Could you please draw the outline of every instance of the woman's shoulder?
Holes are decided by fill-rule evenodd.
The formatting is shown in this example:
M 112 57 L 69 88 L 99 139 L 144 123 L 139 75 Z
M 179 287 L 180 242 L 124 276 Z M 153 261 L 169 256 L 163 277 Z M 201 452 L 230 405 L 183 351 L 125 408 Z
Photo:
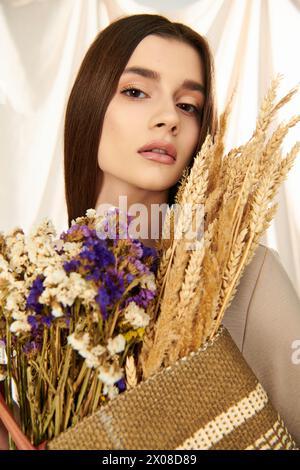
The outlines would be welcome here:
M 300 322 L 300 300 L 282 263 L 277 251 L 262 244 L 260 244 L 257 248 L 254 256 L 250 264 L 246 267 L 239 284 L 234 299 L 225 314 L 223 323 L 227 328 L 241 351 L 244 351 L 248 330 L 252 324 L 256 327 L 260 326 L 261 331 L 270 329 L 270 322 L 274 325 L 280 324 L 284 321 L 296 322 Z
M 261 271 L 266 261 L 269 256 L 275 256 L 269 248 L 263 244 L 259 244 L 251 261 L 245 269 L 232 302 L 226 311 L 224 316 L 223 323 L 229 331 L 241 351 L 242 351 L 245 326 L 247 321 L 247 317 L 251 300 L 260 276 Z
M 253 259 L 245 270 L 233 301 L 225 314 L 223 322 L 251 368 L 267 392 L 274 406 L 278 410 L 296 441 L 300 443 L 300 410 L 299 406 L 300 386 L 300 365 L 293 362 L 294 351 L 293 347 L 300 338 L 300 300 L 284 268 L 276 251 L 260 244 Z

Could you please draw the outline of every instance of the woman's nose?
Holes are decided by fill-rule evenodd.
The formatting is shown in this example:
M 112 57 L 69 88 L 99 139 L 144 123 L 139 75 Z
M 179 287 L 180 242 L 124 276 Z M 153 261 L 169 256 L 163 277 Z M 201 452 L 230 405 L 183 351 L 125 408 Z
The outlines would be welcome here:
M 151 121 L 151 127 L 166 127 L 168 131 L 172 131 L 174 133 L 179 131 L 179 119 L 177 109 L 175 103 L 166 103 L 165 101 L 159 103 L 159 108 L 153 115 Z

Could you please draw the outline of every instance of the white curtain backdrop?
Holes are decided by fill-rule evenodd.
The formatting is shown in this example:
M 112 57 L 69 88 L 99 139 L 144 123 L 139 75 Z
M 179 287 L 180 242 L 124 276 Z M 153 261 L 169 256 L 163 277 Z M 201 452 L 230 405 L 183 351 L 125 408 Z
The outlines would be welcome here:
M 214 52 L 216 62 L 218 103 L 220 112 L 237 84 L 237 88 L 227 140 L 228 148 L 239 145 L 251 136 L 260 102 L 270 83 L 270 79 L 278 73 L 283 74 L 280 95 L 300 82 L 300 63 L 298 55 L 300 40 L 300 0 L 187 0 L 183 1 L 127 0 L 0 0 L 0 208 L 0 231 L 6 231 L 21 225 L 26 232 L 45 217 L 51 218 L 59 232 L 67 227 L 67 215 L 64 197 L 63 168 L 63 128 L 65 107 L 70 90 L 84 54 L 99 31 L 120 16 L 139 13 L 156 13 L 164 15 L 173 21 L 183 22 L 207 37 Z M 279 210 L 264 240 L 267 245 L 276 249 L 299 295 L 300 291 L 300 204 L 299 195 L 300 155 L 279 194 Z M 285 120 L 300 112 L 300 98 L 300 92 L 278 117 Z M 286 141 L 286 152 L 299 138 L 300 126 L 296 126 Z

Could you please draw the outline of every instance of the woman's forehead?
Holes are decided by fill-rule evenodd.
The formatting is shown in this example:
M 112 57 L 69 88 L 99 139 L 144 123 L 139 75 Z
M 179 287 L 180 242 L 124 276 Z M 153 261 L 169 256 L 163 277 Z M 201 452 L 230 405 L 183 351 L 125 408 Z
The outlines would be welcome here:
M 137 69 L 139 74 L 152 80 L 159 81 L 162 75 L 175 75 L 182 78 L 182 81 L 193 81 L 203 87 L 204 83 L 204 69 L 201 57 L 195 48 L 185 42 L 172 38 L 164 38 L 154 35 L 148 35 L 139 43 L 133 52 L 123 72 L 124 76 L 130 73 L 136 73 Z

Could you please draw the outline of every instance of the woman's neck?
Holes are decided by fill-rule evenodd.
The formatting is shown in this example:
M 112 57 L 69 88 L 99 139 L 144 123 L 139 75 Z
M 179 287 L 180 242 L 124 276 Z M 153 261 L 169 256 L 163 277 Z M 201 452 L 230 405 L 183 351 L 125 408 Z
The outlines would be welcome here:
M 104 215 L 109 208 L 116 207 L 123 213 L 127 213 L 134 218 L 130 224 L 137 236 L 133 238 L 137 238 L 148 247 L 155 247 L 155 241 L 161 237 L 163 219 L 167 206 L 168 190 L 160 191 L 151 191 L 135 187 L 126 182 L 117 179 L 111 175 L 103 174 L 100 188 L 101 187 L 95 208 L 96 212 L 100 215 Z

